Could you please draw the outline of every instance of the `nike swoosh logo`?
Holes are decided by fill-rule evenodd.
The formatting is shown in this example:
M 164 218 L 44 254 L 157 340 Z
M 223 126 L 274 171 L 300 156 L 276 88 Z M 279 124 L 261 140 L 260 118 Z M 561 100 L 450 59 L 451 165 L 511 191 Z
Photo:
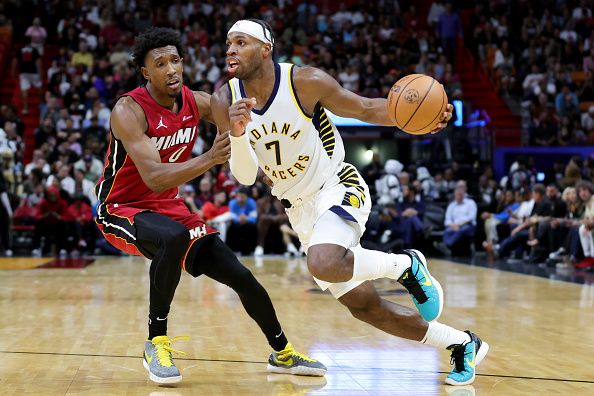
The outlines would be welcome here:
M 475 367 L 475 360 L 476 354 L 474 348 L 473 349 L 473 353 L 472 360 L 468 360 L 466 357 L 466 361 L 469 366 L 474 369 Z
M 148 364 L 150 364 L 152 360 L 152 355 L 147 355 L 146 351 L 145 354 L 145 359 L 146 359 Z
M 182 147 L 176 151 L 169 157 L 168 161 L 171 163 L 176 162 L 185 150 L 187 147 L 188 146 L 183 146 L 185 147 Z
M 423 268 L 423 265 L 419 265 L 419 269 L 420 269 L 425 279 L 425 281 L 420 283 L 422 284 L 420 285 L 427 286 L 432 286 L 432 282 L 430 278 Z
M 294 365 L 293 364 L 293 359 L 291 358 L 285 361 L 277 360 L 279 359 L 274 358 L 274 362 L 281 365 L 288 366 Z
M 192 118 L 193 118 L 193 115 L 189 115 L 191 116 L 183 116 L 182 122 L 183 122 Z

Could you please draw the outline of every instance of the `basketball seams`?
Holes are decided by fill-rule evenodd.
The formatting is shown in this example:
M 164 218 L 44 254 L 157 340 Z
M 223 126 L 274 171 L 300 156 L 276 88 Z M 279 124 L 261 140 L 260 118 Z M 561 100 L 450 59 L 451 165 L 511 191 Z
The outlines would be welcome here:
M 398 125 L 398 121 L 396 113 L 399 100 L 403 93 L 404 93 L 407 86 L 417 79 L 421 78 L 425 76 L 421 74 L 414 78 L 410 81 L 402 88 L 394 106 L 394 118 L 396 125 L 397 126 L 401 129 L 405 128 L 404 127 L 400 127 L 400 125 Z M 405 77 L 402 78 L 406 78 L 406 75 Z
M 405 130 L 404 129 L 412 119 L 421 106 L 431 90 L 435 82 L 436 82 L 435 79 L 432 79 L 431 84 L 429 88 L 424 95 L 422 99 L 415 110 L 409 118 L 409 119 L 404 125 L 401 129 Z
M 442 103 L 439 111 L 432 121 L 425 126 L 414 131 L 409 131 L 412 132 L 416 132 L 424 129 L 431 125 L 433 123 L 434 123 L 437 118 L 442 114 L 445 109 L 444 108 L 444 102 L 447 97 L 443 88 L 441 89 L 442 93 Z

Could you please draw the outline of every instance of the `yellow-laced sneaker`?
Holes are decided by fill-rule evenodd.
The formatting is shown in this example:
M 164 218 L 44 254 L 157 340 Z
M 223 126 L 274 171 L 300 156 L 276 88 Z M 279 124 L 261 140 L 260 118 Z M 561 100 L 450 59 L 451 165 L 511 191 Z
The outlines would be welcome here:
M 177 341 L 190 339 L 186 336 L 179 336 L 171 338 L 167 336 L 158 336 L 145 342 L 144 349 L 143 365 L 149 373 L 149 378 L 154 382 L 161 384 L 171 384 L 180 382 L 182 378 L 181 374 L 177 367 L 173 363 L 171 354 L 185 355 L 185 352 L 179 351 L 171 348 L 170 344 Z
M 281 351 L 274 351 L 269 357 L 267 369 L 269 372 L 299 375 L 318 376 L 324 376 L 327 370 L 323 363 L 310 358 L 296 351 L 293 347 L 291 343 L 287 343 L 286 347 Z

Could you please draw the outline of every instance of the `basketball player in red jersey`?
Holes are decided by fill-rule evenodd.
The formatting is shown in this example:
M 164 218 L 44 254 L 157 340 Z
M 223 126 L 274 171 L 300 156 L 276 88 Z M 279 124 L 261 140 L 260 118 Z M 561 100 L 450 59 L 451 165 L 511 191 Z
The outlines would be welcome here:
M 443 306 L 443 293 L 440 283 L 430 274 L 427 260 L 419 250 L 408 249 L 392 254 L 363 248 L 359 243 L 371 208 L 368 188 L 355 167 L 345 162 L 345 152 L 340 134 L 326 113 L 326 109 L 342 117 L 353 117 L 363 121 L 383 125 L 394 125 L 388 115 L 386 99 L 362 97 L 341 87 L 336 80 L 320 69 L 275 63 L 273 59 L 274 37 L 271 27 L 264 20 L 250 19 L 237 21 L 229 30 L 227 36 L 227 63 L 232 79 L 211 96 L 211 109 L 219 131 L 230 131 L 231 154 L 230 170 L 241 184 L 253 184 L 259 166 L 272 182 L 272 192 L 284 205 L 291 224 L 306 250 L 308 268 L 321 288 L 326 289 L 351 312 L 354 317 L 390 334 L 441 348 L 450 350 L 454 368 L 444 382 L 453 385 L 469 385 L 475 380 L 475 368 L 483 359 L 490 347 L 471 331 L 464 332 L 438 322 Z M 418 311 L 380 298 L 372 282 L 380 278 L 395 279 L 408 290 Z M 450 104 L 435 126 L 433 133 L 442 129 L 450 118 L 452 108 Z
M 183 269 L 195 277 L 203 274 L 230 287 L 237 292 L 247 313 L 257 322 L 274 351 L 269 358 L 269 371 L 321 376 L 327 371 L 324 365 L 295 351 L 284 335 L 267 292 L 204 221 L 199 216 L 191 213 L 178 196 L 178 186 L 195 178 L 217 164 L 223 164 L 230 158 L 229 132 L 217 134 L 212 148 L 200 157 L 188 159 L 197 134 L 200 118 L 211 123 L 210 95 L 204 92 L 194 92 L 183 85 L 183 51 L 179 35 L 172 29 L 152 28 L 135 39 L 134 60 L 147 83 L 121 96 L 114 107 L 111 117 L 110 141 L 106 157 L 104 172 L 96 187 L 99 202 L 96 222 L 107 240 L 122 251 L 151 259 L 150 276 L 149 336 L 145 343 L 143 363 L 152 381 L 168 384 L 181 381 L 181 374 L 172 362 L 170 345 L 173 340 L 167 336 L 167 318 L 172 300 Z

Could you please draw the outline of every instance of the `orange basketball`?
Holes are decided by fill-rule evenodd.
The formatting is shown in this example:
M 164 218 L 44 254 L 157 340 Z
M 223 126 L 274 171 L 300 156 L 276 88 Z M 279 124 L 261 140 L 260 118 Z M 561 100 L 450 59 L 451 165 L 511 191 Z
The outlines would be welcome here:
M 446 108 L 448 99 L 443 87 L 439 82 L 429 76 L 421 74 L 411 74 L 402 78 L 394 84 L 389 93 L 387 103 L 389 116 L 393 120 L 397 127 L 410 134 L 419 135 L 428 133 L 435 128 Z

